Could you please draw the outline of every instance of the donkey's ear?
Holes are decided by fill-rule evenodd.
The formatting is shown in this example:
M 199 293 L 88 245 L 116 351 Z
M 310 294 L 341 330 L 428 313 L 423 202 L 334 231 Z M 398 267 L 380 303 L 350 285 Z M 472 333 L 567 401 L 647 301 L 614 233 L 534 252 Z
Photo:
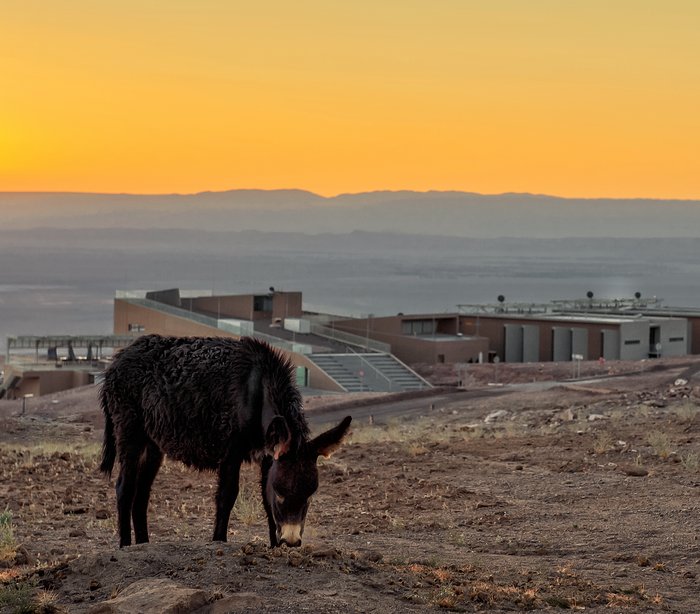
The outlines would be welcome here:
M 291 435 L 287 424 L 285 420 L 282 416 L 276 416 L 271 422 L 265 435 L 265 447 L 267 452 L 272 455 L 275 460 L 278 460 L 280 456 L 288 452 L 290 447 Z
M 322 433 L 308 443 L 308 447 L 312 454 L 316 456 L 322 455 L 327 458 L 342 444 L 343 439 L 346 435 L 352 419 L 351 416 L 347 416 L 339 425 Z

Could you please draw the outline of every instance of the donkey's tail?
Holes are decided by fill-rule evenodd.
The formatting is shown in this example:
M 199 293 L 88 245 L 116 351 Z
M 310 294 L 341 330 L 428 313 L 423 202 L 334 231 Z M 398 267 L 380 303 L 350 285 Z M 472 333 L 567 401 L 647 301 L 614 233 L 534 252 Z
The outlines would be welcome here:
M 100 471 L 111 477 L 111 475 L 116 457 L 116 446 L 114 434 L 114 426 L 109 409 L 107 395 L 103 388 L 101 396 L 101 403 L 105 417 L 104 435 L 102 449 L 102 457 L 100 467 Z

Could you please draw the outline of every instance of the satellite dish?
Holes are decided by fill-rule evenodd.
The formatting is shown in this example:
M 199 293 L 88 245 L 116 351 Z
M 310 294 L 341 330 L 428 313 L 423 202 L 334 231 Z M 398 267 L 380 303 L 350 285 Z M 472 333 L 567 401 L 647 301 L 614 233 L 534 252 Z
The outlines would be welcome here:
M 275 288 L 272 286 L 269 287 L 269 292 L 272 293 L 276 292 L 275 291 Z
M 635 299 L 639 300 L 641 297 L 641 293 L 637 291 L 634 295 Z
M 505 300 L 505 299 L 504 295 L 498 295 L 497 299 L 499 303 L 503 303 Z
M 593 292 L 589 290 L 586 295 L 589 298 L 587 299 L 592 299 L 594 297 L 594 293 Z

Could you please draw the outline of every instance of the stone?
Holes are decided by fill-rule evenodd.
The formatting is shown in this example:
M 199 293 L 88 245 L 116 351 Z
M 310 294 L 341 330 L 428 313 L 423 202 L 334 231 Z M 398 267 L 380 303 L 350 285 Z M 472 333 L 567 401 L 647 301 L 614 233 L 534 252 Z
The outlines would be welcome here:
M 146 612 L 158 612 L 162 614 L 186 614 L 200 610 L 207 605 L 207 595 L 204 590 L 189 588 L 178 584 L 170 580 L 155 578 L 146 578 L 130 584 L 114 598 L 100 603 L 89 610 L 90 614 L 142 614 Z
M 484 418 L 484 422 L 489 423 L 497 421 L 506 418 L 509 414 L 509 412 L 505 410 L 497 410 L 489 414 Z
M 593 413 L 588 415 L 587 420 L 592 422 L 594 421 L 605 420 L 610 419 L 606 416 L 601 414 Z

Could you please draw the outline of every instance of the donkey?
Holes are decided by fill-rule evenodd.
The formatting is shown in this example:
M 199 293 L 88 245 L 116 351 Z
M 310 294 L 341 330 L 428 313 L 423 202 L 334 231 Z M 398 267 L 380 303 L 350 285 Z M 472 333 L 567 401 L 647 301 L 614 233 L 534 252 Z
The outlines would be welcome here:
M 99 398 L 106 418 L 100 470 L 110 476 L 118 456 L 120 467 L 116 488 L 120 548 L 131 545 L 131 520 L 136 543 L 148 543 L 147 512 L 151 488 L 165 454 L 199 470 L 212 470 L 218 472 L 218 486 L 215 497 L 216 511 L 213 541 L 226 541 L 230 514 L 238 494 L 240 467 L 243 461 L 260 464 L 262 500 L 267 517 L 271 548 L 283 544 L 294 547 L 300 546 L 310 498 L 318 487 L 317 457 L 328 456 L 339 447 L 352 421 L 349 415 L 336 426 L 311 439 L 291 361 L 263 341 L 252 338 L 233 339 L 217 338 L 169 337 L 146 334 L 118 353 L 106 373 Z

